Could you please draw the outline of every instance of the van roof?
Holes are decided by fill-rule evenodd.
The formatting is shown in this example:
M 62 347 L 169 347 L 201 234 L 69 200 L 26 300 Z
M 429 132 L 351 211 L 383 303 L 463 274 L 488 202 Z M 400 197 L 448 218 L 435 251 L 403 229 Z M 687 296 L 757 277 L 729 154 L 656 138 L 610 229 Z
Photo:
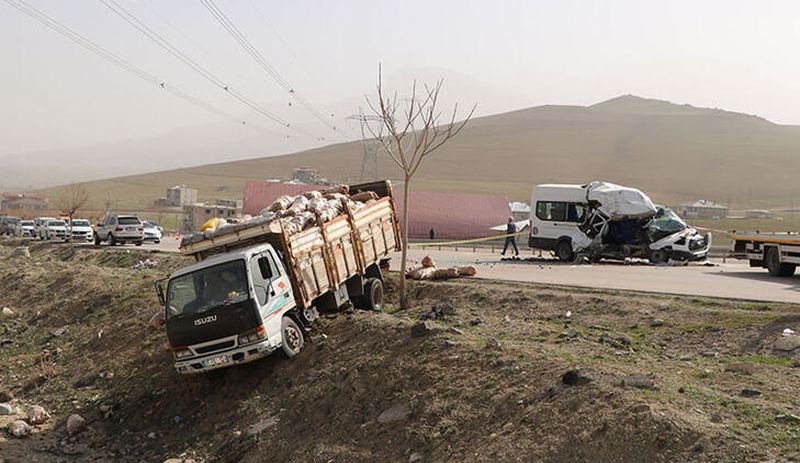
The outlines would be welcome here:
M 575 202 L 586 202 L 586 191 L 581 185 L 573 184 L 542 184 L 534 186 L 531 202 L 532 206 L 538 201 L 544 200 L 547 201 Z

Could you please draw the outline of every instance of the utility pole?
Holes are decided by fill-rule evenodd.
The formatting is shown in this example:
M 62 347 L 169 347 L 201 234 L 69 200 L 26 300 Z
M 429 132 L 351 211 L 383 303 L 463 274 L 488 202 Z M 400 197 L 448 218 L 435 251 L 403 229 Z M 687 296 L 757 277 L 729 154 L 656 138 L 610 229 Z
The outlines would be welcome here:
M 345 118 L 348 120 L 355 120 L 360 122 L 360 126 L 364 151 L 361 168 L 360 180 L 366 180 L 366 173 L 368 164 L 372 164 L 372 171 L 371 180 L 377 180 L 378 176 L 378 146 L 374 143 L 370 144 L 367 139 L 365 129 L 367 123 L 372 121 L 379 122 L 383 121 L 380 117 L 373 115 L 364 115 L 362 108 L 359 108 L 359 114 L 354 114 Z

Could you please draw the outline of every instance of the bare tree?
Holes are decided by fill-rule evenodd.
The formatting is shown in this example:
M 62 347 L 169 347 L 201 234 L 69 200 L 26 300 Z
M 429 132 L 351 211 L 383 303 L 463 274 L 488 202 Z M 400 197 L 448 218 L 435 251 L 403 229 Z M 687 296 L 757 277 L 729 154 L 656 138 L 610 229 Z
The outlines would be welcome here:
M 439 79 L 431 86 L 423 84 L 423 92 L 418 93 L 417 82 L 413 80 L 410 98 L 399 99 L 396 91 L 391 98 L 385 97 L 382 82 L 381 68 L 379 64 L 376 104 L 367 97 L 367 103 L 373 112 L 381 120 L 378 130 L 367 125 L 371 134 L 380 144 L 403 174 L 403 208 L 401 212 L 403 222 L 400 293 L 400 309 L 408 309 L 409 303 L 406 292 L 405 278 L 407 261 L 408 231 L 409 189 L 413 178 L 425 158 L 459 133 L 471 118 L 475 109 L 474 105 L 463 120 L 457 122 L 458 112 L 458 104 L 456 103 L 451 114 L 442 122 L 442 113 L 437 107 L 444 79 Z
M 68 216 L 70 221 L 70 227 L 71 229 L 73 215 L 85 206 L 89 199 L 88 193 L 83 183 L 72 183 L 64 188 L 56 201 L 56 205 L 61 213 Z

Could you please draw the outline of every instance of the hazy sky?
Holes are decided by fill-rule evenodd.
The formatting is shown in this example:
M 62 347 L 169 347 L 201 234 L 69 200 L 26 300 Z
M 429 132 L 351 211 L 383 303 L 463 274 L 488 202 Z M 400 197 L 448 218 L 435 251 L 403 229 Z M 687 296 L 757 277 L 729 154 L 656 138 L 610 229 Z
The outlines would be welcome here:
M 359 0 L 311 1 L 215 0 L 217 4 L 270 62 L 305 98 L 343 124 L 344 113 L 356 111 L 357 98 L 374 87 L 377 62 L 382 62 L 386 73 L 410 78 L 418 70 L 432 69 L 452 81 L 486 113 L 543 104 L 590 104 L 626 93 L 757 114 L 779 123 L 800 124 L 800 60 L 796 59 L 800 35 L 800 2 L 795 0 L 643 1 L 469 1 L 363 1 Z M 0 155 L 149 137 L 189 126 L 219 122 L 220 117 L 198 109 L 117 68 L 0 1 Z M 115 0 L 221 79 L 287 120 L 299 124 L 311 117 L 268 77 L 210 15 L 199 0 Z M 267 127 L 277 127 L 219 91 L 112 13 L 98 0 L 24 0 L 31 5 L 165 81 L 231 113 Z M 335 134 L 319 123 L 312 131 L 335 140 Z

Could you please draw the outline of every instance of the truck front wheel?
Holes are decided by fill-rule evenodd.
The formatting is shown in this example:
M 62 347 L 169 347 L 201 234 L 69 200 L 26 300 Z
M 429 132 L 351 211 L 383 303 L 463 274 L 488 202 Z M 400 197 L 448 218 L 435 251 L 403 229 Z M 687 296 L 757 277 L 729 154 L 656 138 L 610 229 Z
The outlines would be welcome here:
M 796 268 L 796 264 L 791 264 L 781 263 L 779 251 L 777 247 L 770 247 L 766 252 L 765 261 L 768 272 L 771 276 L 782 277 L 790 277 L 794 275 Z
M 302 350 L 304 343 L 303 335 L 301 330 L 294 320 L 291 317 L 283 316 L 281 325 L 282 339 L 282 348 L 285 355 L 289 358 L 295 357 Z
M 384 302 L 384 289 L 381 280 L 374 278 L 368 279 L 364 289 L 364 303 L 365 309 L 375 311 L 382 311 Z

